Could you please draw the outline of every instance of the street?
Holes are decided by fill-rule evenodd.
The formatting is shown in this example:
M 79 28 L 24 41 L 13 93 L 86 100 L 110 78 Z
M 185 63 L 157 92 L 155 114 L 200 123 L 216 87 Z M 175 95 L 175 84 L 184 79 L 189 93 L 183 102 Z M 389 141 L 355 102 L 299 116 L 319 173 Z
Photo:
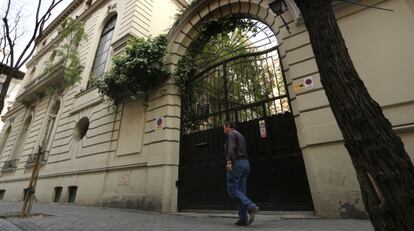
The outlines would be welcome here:
M 144 211 L 80 206 L 55 204 L 35 204 L 33 207 L 33 214 L 45 214 L 48 216 L 36 216 L 31 218 L 23 219 L 16 218 L 0 219 L 0 231 L 77 231 L 111 231 L 115 230 L 126 231 L 132 230 L 149 231 L 155 231 L 214 230 L 218 230 L 227 231 L 245 229 L 253 230 L 294 231 L 374 231 L 369 221 L 363 220 L 343 220 L 321 219 L 310 214 L 292 213 L 265 213 L 257 216 L 255 221 L 251 226 L 245 227 L 241 227 L 233 225 L 236 219 L 235 213 L 222 213 L 218 214 L 210 213 L 184 213 L 162 214 Z M 14 202 L 0 202 L 0 218 L 8 215 L 17 214 L 23 204 Z

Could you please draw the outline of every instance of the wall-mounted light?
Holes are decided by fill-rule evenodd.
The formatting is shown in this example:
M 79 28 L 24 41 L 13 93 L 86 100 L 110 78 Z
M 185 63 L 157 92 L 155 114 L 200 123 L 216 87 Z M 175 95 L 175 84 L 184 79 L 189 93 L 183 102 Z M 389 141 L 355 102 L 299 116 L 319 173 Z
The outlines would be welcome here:
M 285 0 L 277 0 L 269 4 L 269 6 L 274 13 L 278 16 L 282 15 L 283 13 L 287 8 L 287 6 L 285 2 L 283 1 Z
M 280 16 L 288 32 L 290 33 L 290 29 L 288 25 L 284 19 L 282 15 L 286 10 L 287 9 L 287 5 L 284 0 L 276 0 L 269 4 L 269 6 L 273 12 L 274 13 L 278 16 Z

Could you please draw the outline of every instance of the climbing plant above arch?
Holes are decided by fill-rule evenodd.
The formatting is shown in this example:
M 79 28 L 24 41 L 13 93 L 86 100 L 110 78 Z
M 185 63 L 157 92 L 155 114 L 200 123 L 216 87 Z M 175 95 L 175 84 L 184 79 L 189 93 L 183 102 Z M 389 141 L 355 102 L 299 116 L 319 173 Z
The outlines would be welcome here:
M 257 28 L 256 26 L 257 22 L 251 19 L 245 18 L 235 15 L 230 15 L 219 18 L 211 18 L 202 23 L 197 35 L 187 50 L 185 55 L 179 60 L 175 75 L 175 82 L 180 88 L 183 94 L 185 91 L 185 85 L 188 80 L 193 78 L 197 73 L 202 65 L 207 63 L 198 62 L 206 57 L 201 57 L 201 56 L 209 53 L 209 49 L 214 49 L 215 44 L 219 43 L 219 42 L 237 46 L 237 44 L 231 44 L 231 39 L 236 37 L 240 38 L 246 34 L 246 32 L 256 32 Z M 242 49 L 226 50 L 229 52 L 221 57 L 227 58 L 238 55 L 247 51 Z M 224 48 L 219 52 L 227 52 Z M 218 57 L 214 62 L 221 61 Z

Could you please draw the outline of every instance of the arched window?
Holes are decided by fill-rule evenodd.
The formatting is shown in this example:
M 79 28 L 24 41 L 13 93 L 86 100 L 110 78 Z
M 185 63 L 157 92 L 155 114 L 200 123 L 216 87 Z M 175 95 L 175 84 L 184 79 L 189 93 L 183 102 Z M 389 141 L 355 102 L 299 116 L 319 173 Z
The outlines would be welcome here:
M 26 87 L 28 87 L 32 82 L 32 81 L 34 78 L 36 70 L 36 67 L 33 67 L 30 72 L 28 76 L 27 77 Z
M 46 128 L 46 132 L 42 143 L 42 151 L 49 151 L 49 148 L 53 131 L 55 126 L 56 118 L 60 109 L 61 105 L 60 99 L 59 101 L 58 99 L 50 110 L 49 116 Z M 47 157 L 47 152 L 46 155 Z
M 108 21 L 103 29 L 101 34 L 99 43 L 97 48 L 93 65 L 91 73 L 92 78 L 98 79 L 102 77 L 105 71 L 105 68 L 107 61 L 110 49 L 111 41 L 113 34 L 117 17 L 118 16 L 115 16 L 108 20 Z
M 2 153 L 9 136 L 11 130 L 11 126 L 9 126 L 6 130 L 1 139 L 0 144 L 0 155 L 1 157 L 1 153 Z
M 21 153 L 26 140 L 27 134 L 32 120 L 32 116 L 30 115 L 25 121 L 21 129 L 17 139 L 16 142 L 13 152 L 11 156 L 11 160 L 16 159 L 20 156 Z
M 49 58 L 49 62 L 52 63 L 54 62 L 57 54 L 57 52 L 58 51 L 54 50 Z

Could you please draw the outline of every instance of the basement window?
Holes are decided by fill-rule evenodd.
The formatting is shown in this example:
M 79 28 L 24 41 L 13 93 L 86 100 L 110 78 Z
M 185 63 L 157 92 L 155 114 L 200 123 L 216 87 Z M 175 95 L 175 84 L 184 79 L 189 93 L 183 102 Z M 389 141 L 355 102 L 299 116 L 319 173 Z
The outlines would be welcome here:
M 351 3 L 355 3 L 361 0 L 346 0 L 348 1 L 343 2 L 345 1 L 333 1 L 332 3 L 332 7 L 334 11 L 337 11 L 341 9 L 350 5 L 354 5 Z
M 75 201 L 77 190 L 78 187 L 76 186 L 69 186 L 68 189 L 69 194 L 68 197 L 68 203 L 75 203 Z
M 53 202 L 55 203 L 59 203 L 61 197 L 62 191 L 63 188 L 61 187 L 55 187 L 54 189 L 54 193 Z
M 28 193 L 29 189 L 27 188 L 26 187 L 23 191 L 23 196 L 22 201 L 25 201 L 27 196 L 28 196 Z
M 0 189 L 0 200 L 3 200 L 5 193 L 6 190 L 2 189 L 1 191 Z

